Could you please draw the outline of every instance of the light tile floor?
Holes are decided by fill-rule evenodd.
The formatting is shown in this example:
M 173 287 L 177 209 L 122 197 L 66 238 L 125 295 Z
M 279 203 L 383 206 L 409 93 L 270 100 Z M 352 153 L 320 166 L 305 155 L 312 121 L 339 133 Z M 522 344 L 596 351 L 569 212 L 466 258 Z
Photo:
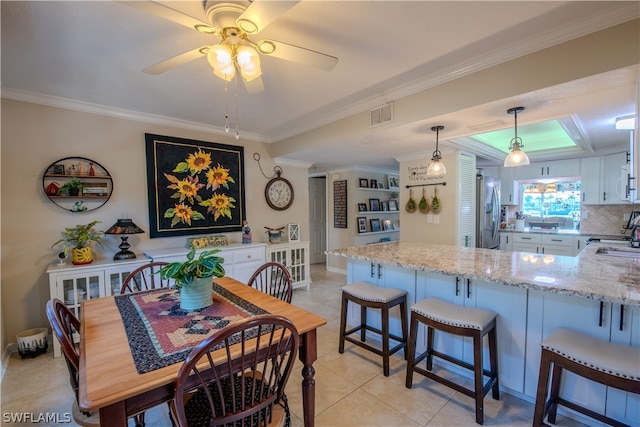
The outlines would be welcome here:
M 412 390 L 405 387 L 406 364 L 401 353 L 394 355 L 389 377 L 383 377 L 380 357 L 346 342 L 345 354 L 338 354 L 340 289 L 345 283 L 345 276 L 325 271 L 324 265 L 314 265 L 311 269 L 312 283 L 310 291 L 294 290 L 293 303 L 326 318 L 328 323 L 318 330 L 318 359 L 314 365 L 316 372 L 316 426 L 475 426 L 475 407 L 472 399 L 415 373 Z M 21 360 L 16 353 L 12 356 L 1 384 L 0 404 L 2 415 L 0 425 L 70 426 L 75 423 L 39 422 L 35 424 L 20 422 L 9 422 L 12 415 L 26 413 L 37 419 L 42 414 L 58 414 L 59 421 L 64 421 L 64 415 L 69 413 L 74 397 L 69 384 L 67 369 L 63 358 L 54 358 L 51 351 L 34 359 Z M 503 393 L 499 401 L 492 400 L 489 393 L 485 399 L 485 426 L 530 426 L 533 412 L 533 404 Z M 292 413 L 292 427 L 303 426 L 300 375 L 301 365 L 299 361 L 287 386 L 287 393 Z M 170 427 L 166 405 L 161 405 L 146 412 L 147 427 Z M 581 426 L 575 421 L 559 416 L 558 425 Z

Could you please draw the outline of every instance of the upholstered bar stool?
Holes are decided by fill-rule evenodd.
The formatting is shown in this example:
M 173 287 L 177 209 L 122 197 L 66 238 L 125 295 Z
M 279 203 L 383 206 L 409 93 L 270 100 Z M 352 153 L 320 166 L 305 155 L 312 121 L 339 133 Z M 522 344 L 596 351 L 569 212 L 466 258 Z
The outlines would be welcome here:
M 491 388 L 493 399 L 499 399 L 496 322 L 496 313 L 483 309 L 464 307 L 434 298 L 428 298 L 415 304 L 411 308 L 411 318 L 406 381 L 406 387 L 411 389 L 413 380 L 413 373 L 416 372 L 475 399 L 476 415 L 476 423 L 483 424 L 484 419 L 484 397 Z M 466 337 L 471 337 L 473 341 L 474 356 L 473 365 L 433 349 L 434 334 L 435 330 Z M 434 356 L 470 370 L 474 371 L 474 389 L 469 389 L 432 372 Z M 415 357 L 417 333 L 419 323 L 425 324 L 427 328 L 427 350 Z M 483 337 L 488 334 L 490 366 L 489 371 L 483 369 Z M 426 369 L 417 365 L 426 358 Z M 484 384 L 484 376 L 489 378 Z
M 342 287 L 342 299 L 340 332 L 339 353 L 344 353 L 345 340 L 383 357 L 383 372 L 385 376 L 389 376 L 389 360 L 390 356 L 401 349 L 405 348 L 405 358 L 406 360 L 407 332 L 407 292 L 403 290 L 378 286 L 365 282 L 355 282 Z M 399 306 L 402 326 L 402 337 L 389 333 L 389 310 L 395 306 Z M 360 325 L 347 330 L 347 313 L 349 301 L 359 305 L 361 309 L 361 318 Z M 366 324 L 366 308 L 381 309 L 381 329 Z M 381 336 L 382 344 L 382 350 L 373 345 L 366 343 L 366 331 L 371 331 Z M 398 344 L 390 349 L 390 340 L 395 340 Z M 359 331 L 360 335 L 359 339 L 349 336 Z
M 558 404 L 612 426 L 626 426 L 623 423 L 561 398 L 559 394 L 562 372 L 565 369 L 590 380 L 624 391 L 640 394 L 640 348 L 627 346 L 606 341 L 564 328 L 559 328 L 553 332 L 541 343 L 542 349 L 540 371 L 534 413 L 533 426 L 545 425 L 544 418 L 548 413 L 548 421 L 555 424 Z M 550 372 L 552 367 L 550 398 L 546 401 Z

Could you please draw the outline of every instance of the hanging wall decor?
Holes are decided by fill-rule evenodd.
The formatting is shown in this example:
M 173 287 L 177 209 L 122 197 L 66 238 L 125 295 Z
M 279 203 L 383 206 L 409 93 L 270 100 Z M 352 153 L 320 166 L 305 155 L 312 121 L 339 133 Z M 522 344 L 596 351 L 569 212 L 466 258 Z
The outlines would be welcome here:
M 168 237 L 208 233 L 242 231 L 242 221 L 246 216 L 244 190 L 244 147 L 149 134 L 145 134 L 146 147 L 150 237 Z

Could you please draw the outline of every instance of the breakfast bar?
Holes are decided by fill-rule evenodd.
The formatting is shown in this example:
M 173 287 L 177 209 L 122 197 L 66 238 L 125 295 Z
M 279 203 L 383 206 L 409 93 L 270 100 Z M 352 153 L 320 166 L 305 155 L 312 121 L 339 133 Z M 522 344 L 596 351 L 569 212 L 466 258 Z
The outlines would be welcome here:
M 604 340 L 640 348 L 640 260 L 628 246 L 591 243 L 576 257 L 472 248 L 424 243 L 390 242 L 330 250 L 326 254 L 348 258 L 347 282 L 364 281 L 383 286 L 407 289 L 410 305 L 428 297 L 434 297 L 464 306 L 490 309 L 498 314 L 498 342 L 500 387 L 505 391 L 529 401 L 534 401 L 538 379 L 541 351 L 540 344 L 555 328 L 566 327 Z M 568 373 L 563 385 L 564 393 L 569 400 L 634 424 L 640 422 L 640 402 L 637 395 L 622 392 Z M 435 344 L 451 353 L 459 353 L 462 360 L 472 360 L 471 345 L 456 337 L 438 337 Z M 420 351 L 425 351 L 425 331 L 419 333 L 417 346 Z M 390 319 L 392 332 L 400 330 L 400 318 Z M 356 310 L 350 310 L 348 322 L 356 324 L 358 316 Z M 377 319 L 373 315 L 371 321 L 375 323 Z

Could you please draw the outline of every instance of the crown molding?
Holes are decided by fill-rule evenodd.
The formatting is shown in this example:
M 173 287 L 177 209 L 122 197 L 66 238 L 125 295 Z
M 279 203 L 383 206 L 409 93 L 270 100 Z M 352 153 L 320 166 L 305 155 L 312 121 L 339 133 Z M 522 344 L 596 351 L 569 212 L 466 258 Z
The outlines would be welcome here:
M 220 136 L 228 136 L 228 133 L 223 128 L 206 124 L 173 118 L 171 117 L 144 113 L 76 100 L 26 91 L 11 89 L 3 86 L 1 90 L 1 97 L 7 99 L 86 113 L 99 115 L 140 122 L 208 133 Z M 269 142 L 259 135 L 253 133 L 241 132 L 242 139 L 263 142 Z

